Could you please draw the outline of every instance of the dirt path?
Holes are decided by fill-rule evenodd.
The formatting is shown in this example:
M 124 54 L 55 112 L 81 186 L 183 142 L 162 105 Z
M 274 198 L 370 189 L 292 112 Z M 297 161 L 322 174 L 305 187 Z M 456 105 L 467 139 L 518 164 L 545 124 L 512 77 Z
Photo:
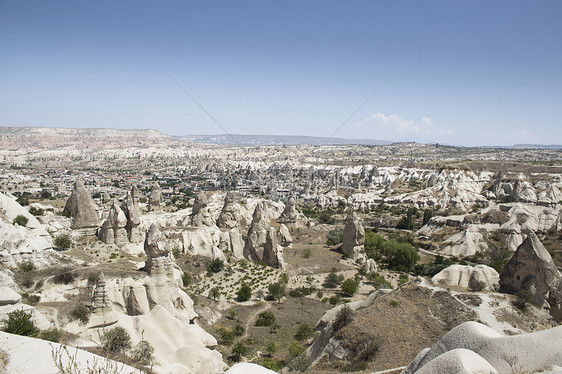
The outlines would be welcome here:
M 250 326 L 253 325 L 257 317 L 260 313 L 264 312 L 270 308 L 271 308 L 271 304 L 269 303 L 265 303 L 265 305 L 261 308 L 257 310 L 252 314 L 248 320 L 245 325 L 245 331 L 244 335 L 239 338 L 239 340 L 243 340 L 248 337 L 248 331 Z

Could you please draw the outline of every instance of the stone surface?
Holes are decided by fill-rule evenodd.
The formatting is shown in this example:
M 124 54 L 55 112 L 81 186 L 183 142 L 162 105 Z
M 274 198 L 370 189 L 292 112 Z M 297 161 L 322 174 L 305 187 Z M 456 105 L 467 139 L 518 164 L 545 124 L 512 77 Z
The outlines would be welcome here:
M 99 310 L 104 310 L 108 308 L 109 302 L 105 288 L 106 282 L 104 274 L 100 271 L 97 275 L 96 281 L 93 292 L 91 303 L 92 307 L 94 311 Z
M 163 208 L 163 200 L 162 191 L 158 183 L 156 182 L 155 182 L 152 187 L 151 194 L 150 192 L 148 203 L 148 207 L 149 211 L 161 211 Z
M 363 266 L 363 271 L 367 274 L 372 273 L 370 272 L 375 272 L 377 269 L 375 261 L 371 258 L 370 258 L 366 260 Z
M 354 212 L 347 217 L 346 224 L 344 229 L 343 238 L 342 248 L 343 254 L 347 257 L 355 259 L 361 258 L 365 257 L 364 243 L 365 237 L 365 233 L 364 229 L 359 220 L 358 216 Z
M 264 243 L 263 261 L 272 267 L 281 268 L 285 267 L 283 256 L 283 251 L 282 247 L 278 244 L 277 235 L 275 228 L 271 227 L 267 232 L 265 245 Z
M 556 289 L 561 281 L 561 275 L 557 269 L 552 258 L 548 252 L 544 247 L 534 232 L 530 232 L 524 242 L 517 249 L 500 274 L 500 292 L 515 293 L 520 290 L 526 290 L 532 293 L 533 298 L 532 302 L 538 306 L 542 306 L 548 297 L 548 293 Z
M 130 243 L 139 243 L 143 240 L 142 233 L 140 227 L 141 222 L 140 217 L 140 205 L 139 198 L 140 194 L 138 188 L 133 185 L 131 189 L 128 193 L 121 207 L 127 219 L 127 222 L 125 228 L 127 232 L 127 236 Z
M 291 224 L 297 223 L 297 219 L 296 202 L 294 198 L 295 197 L 291 197 L 287 202 L 284 210 L 277 220 L 278 223 Z
M 455 286 L 472 289 L 480 291 L 481 290 L 496 291 L 499 287 L 499 275 L 495 269 L 485 265 L 477 265 L 473 267 L 472 266 L 455 264 L 448 267 L 432 277 L 431 281 L 435 284 L 440 283 L 444 283 L 450 286 Z
M 75 183 L 73 191 L 66 203 L 64 211 L 71 219 L 71 229 L 88 229 L 97 228 L 99 224 L 99 219 L 95 204 L 89 192 L 84 185 L 83 179 L 78 178 Z
M 123 245 L 129 243 L 127 233 L 125 228 L 127 224 L 127 218 L 122 210 L 115 201 L 109 209 L 108 217 L 104 221 L 98 231 L 98 238 L 107 244 L 112 244 Z
M 208 204 L 208 198 L 204 192 L 199 192 L 195 197 L 191 217 L 191 225 L 195 227 L 209 226 L 210 227 L 214 226 L 215 224 L 212 217 L 210 212 L 207 206 Z
M 244 253 L 244 257 L 253 261 L 262 261 L 263 257 L 264 245 L 266 241 L 268 229 L 268 225 L 265 221 L 264 212 L 265 208 L 264 203 L 260 201 L 255 208 L 250 226 L 248 231 Z
M 173 261 L 171 257 L 171 250 L 165 237 L 161 232 L 156 224 L 152 224 L 146 234 L 144 245 L 144 250 L 147 256 L 145 268 L 150 275 L 170 275 L 173 271 Z
M 224 229 L 230 230 L 236 228 L 240 226 L 240 213 L 239 208 L 236 204 L 234 192 L 228 192 L 225 197 L 224 204 L 216 223 L 219 228 Z
M 277 235 L 278 237 L 279 244 L 284 247 L 287 247 L 291 245 L 293 241 L 292 237 L 289 231 L 289 230 L 285 224 L 280 224 Z

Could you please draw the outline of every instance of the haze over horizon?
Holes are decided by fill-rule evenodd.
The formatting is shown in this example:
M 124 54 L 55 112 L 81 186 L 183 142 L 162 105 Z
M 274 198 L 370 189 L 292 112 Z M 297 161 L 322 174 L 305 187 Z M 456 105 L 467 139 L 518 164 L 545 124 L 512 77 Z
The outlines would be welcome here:
M 324 2 L 320 1 L 269 3 L 255 1 L 161 2 L 23 2 L 0 2 L 0 42 L 4 51 L 0 64 L 0 126 L 40 126 L 126 128 L 154 128 L 172 135 L 217 134 L 223 132 L 152 59 L 156 59 L 230 134 L 276 134 L 329 137 L 403 62 L 409 62 L 333 136 L 340 138 L 471 145 L 562 144 L 562 48 L 562 35 L 558 20 L 562 4 L 556 1 L 440 2 Z

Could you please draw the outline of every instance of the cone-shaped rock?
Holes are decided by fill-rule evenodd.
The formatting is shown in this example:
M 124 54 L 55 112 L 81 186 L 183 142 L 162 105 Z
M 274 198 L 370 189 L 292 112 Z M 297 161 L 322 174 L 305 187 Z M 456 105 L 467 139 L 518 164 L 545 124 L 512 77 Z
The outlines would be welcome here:
M 230 230 L 240 226 L 240 215 L 239 208 L 236 206 L 234 193 L 228 192 L 225 197 L 224 205 L 218 218 L 216 223 L 219 228 Z
M 71 229 L 88 229 L 97 228 L 99 225 L 99 219 L 95 204 L 89 192 L 85 187 L 83 182 L 80 178 L 76 180 L 72 193 L 67 201 L 63 212 L 71 218 Z
M 343 236 L 342 251 L 345 256 L 355 259 L 365 257 L 364 244 L 365 237 L 365 233 L 364 229 L 359 220 L 358 216 L 354 212 L 347 218 Z
M 196 227 L 209 226 L 209 227 L 214 226 L 213 220 L 208 208 L 207 207 L 208 203 L 208 199 L 205 193 L 201 192 L 196 195 L 194 202 L 191 217 L 191 225 Z
M 152 224 L 146 234 L 144 245 L 144 250 L 147 256 L 145 268 L 150 275 L 171 274 L 173 269 L 172 260 L 170 256 L 171 250 L 165 237 L 161 232 L 156 224 Z
M 268 228 L 266 236 L 266 241 L 264 245 L 263 257 L 263 261 L 269 265 L 273 267 L 284 268 L 283 251 L 282 247 L 278 245 L 277 234 L 275 228 Z
M 547 298 L 549 292 L 555 290 L 559 285 L 561 278 L 561 274 L 557 269 L 552 258 L 535 234 L 532 231 L 517 249 L 510 260 L 503 269 L 500 275 L 500 292 L 511 293 L 515 293 L 520 290 L 527 290 L 532 294 L 533 298 L 532 302 L 538 306 L 542 306 Z
M 292 196 L 287 202 L 287 203 L 284 210 L 277 220 L 278 223 L 292 224 L 296 223 L 297 219 L 296 205 L 295 200 Z
M 149 196 L 149 202 L 148 206 L 150 211 L 157 211 L 162 210 L 163 204 L 163 200 L 162 191 L 158 183 L 154 182 L 151 192 Z

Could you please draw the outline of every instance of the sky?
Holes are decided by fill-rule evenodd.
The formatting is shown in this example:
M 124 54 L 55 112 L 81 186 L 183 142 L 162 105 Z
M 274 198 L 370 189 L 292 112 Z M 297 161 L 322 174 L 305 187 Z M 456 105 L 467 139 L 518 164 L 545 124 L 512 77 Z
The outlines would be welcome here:
M 0 0 L 0 126 L 37 126 L 157 129 L 172 135 L 229 133 L 326 136 L 465 145 L 562 144 L 562 1 L 550 1 L 331 1 L 325 0 L 243 1 L 12 1 Z

